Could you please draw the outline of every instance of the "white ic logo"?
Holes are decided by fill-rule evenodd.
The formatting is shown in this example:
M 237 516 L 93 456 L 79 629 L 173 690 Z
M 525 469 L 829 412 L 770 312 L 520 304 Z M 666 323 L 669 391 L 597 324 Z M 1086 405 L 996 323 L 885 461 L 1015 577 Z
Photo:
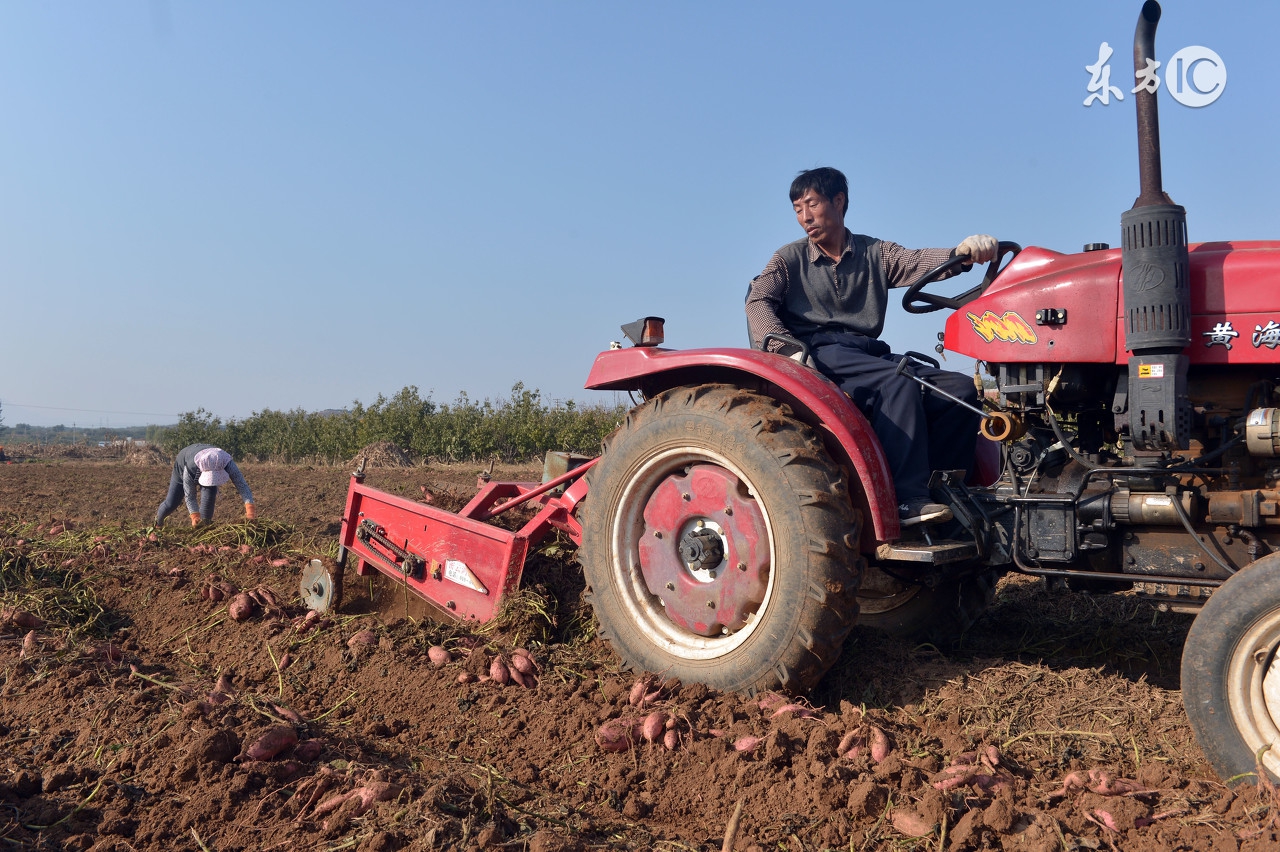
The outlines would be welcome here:
M 1128 93 L 1136 94 L 1142 91 L 1155 94 L 1161 85 L 1160 68 L 1164 65 L 1164 82 L 1173 98 L 1187 107 L 1204 107 L 1216 101 L 1224 91 L 1227 77 L 1225 65 L 1220 56 L 1210 48 L 1195 45 L 1182 48 L 1171 57 L 1167 64 L 1147 57 L 1144 68 L 1135 71 L 1134 80 L 1136 84 Z M 1106 107 L 1113 96 L 1118 101 L 1124 101 L 1124 90 L 1111 84 L 1109 60 L 1114 52 L 1107 42 L 1101 42 L 1097 62 L 1084 67 L 1091 77 L 1086 89 L 1090 94 L 1083 102 L 1086 107 L 1098 103 Z
M 1214 50 L 1201 46 L 1187 46 L 1178 51 L 1170 58 L 1166 67 L 1165 80 L 1169 93 L 1180 103 L 1189 107 L 1202 107 L 1212 103 L 1219 98 L 1225 88 L 1227 77 L 1226 67 L 1220 56 Z

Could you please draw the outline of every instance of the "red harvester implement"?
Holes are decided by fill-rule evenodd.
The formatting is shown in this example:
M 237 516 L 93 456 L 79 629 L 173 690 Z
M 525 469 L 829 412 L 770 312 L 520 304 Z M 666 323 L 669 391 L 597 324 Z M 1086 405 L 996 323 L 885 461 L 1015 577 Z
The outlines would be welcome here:
M 527 552 L 553 530 L 561 530 L 579 545 L 582 532 L 573 512 L 587 490 L 580 478 L 596 461 L 558 452 L 548 456 L 549 479 L 541 483 L 493 482 L 488 474 L 480 474 L 477 495 L 456 514 L 364 485 L 363 464 L 353 473 L 342 521 L 337 572 L 331 574 L 315 561 L 301 584 L 308 605 L 323 612 L 341 605 L 342 575 L 349 559 L 354 556 L 356 573 L 363 577 L 379 572 L 404 585 L 447 618 L 485 622 L 497 615 L 507 594 L 519 586 Z M 536 515 L 514 532 L 488 522 L 526 503 L 539 507 Z

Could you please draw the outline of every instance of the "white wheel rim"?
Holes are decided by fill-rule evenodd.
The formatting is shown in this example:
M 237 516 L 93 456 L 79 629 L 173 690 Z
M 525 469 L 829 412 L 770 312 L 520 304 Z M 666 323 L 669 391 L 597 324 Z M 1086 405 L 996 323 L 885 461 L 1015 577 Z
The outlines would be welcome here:
M 1280 774 L 1280 664 L 1280 610 L 1274 610 L 1249 628 L 1238 643 L 1229 660 L 1226 674 L 1227 702 L 1233 723 L 1248 748 L 1255 754 L 1262 750 L 1261 762 L 1274 776 Z

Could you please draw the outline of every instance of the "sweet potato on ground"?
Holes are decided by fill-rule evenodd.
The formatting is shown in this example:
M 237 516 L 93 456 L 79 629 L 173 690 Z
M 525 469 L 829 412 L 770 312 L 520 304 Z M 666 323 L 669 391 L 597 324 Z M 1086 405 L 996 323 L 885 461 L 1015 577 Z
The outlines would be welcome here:
M 290 725 L 276 725 L 268 729 L 246 749 L 244 757 L 245 761 L 268 761 L 297 744 L 298 738 L 296 730 Z

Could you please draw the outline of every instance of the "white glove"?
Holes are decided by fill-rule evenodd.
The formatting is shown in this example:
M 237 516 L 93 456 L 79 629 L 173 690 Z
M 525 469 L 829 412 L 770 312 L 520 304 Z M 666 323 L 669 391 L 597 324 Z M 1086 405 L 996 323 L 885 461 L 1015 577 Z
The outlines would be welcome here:
M 985 263 L 991 261 L 996 255 L 998 244 L 996 239 L 992 236 L 984 234 L 969 236 L 958 245 L 955 251 L 956 255 L 968 255 L 973 263 Z
M 788 357 L 801 364 L 812 369 L 816 369 L 816 365 L 811 356 L 807 356 L 803 350 L 798 350 L 788 356 Z

